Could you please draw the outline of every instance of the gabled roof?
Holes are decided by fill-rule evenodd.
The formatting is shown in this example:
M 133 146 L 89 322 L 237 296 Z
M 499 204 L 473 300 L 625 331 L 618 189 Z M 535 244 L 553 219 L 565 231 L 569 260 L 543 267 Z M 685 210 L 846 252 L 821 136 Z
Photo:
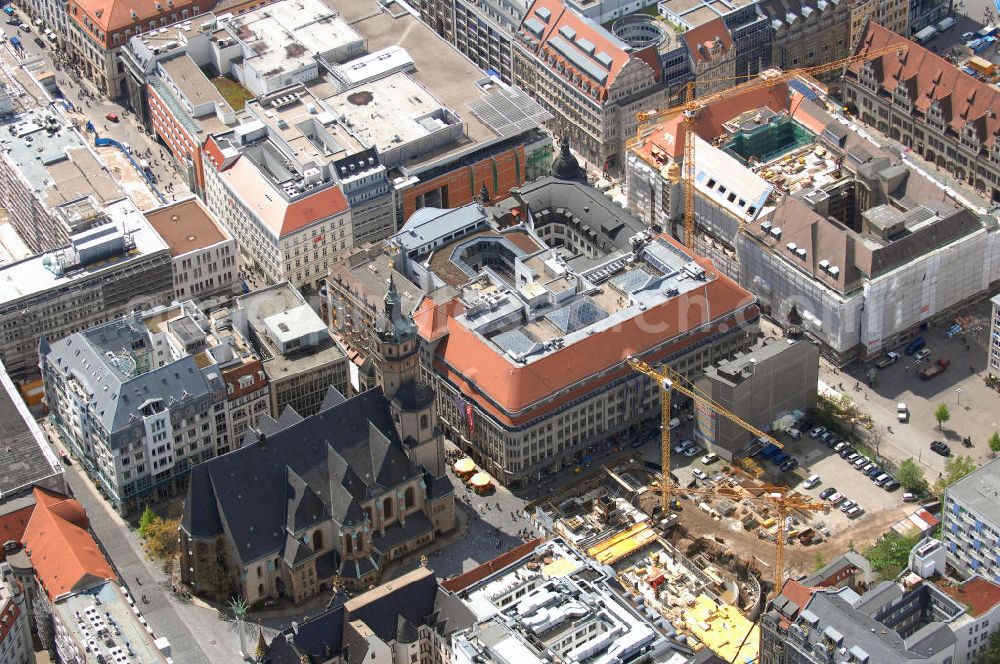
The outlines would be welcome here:
M 554 56 L 558 62 L 600 88 L 599 99 L 603 99 L 607 89 L 613 85 L 616 77 L 630 60 L 630 47 L 599 25 L 574 11 L 558 0 L 535 0 L 525 15 L 519 30 L 520 34 L 542 48 L 538 56 L 544 60 L 546 54 Z
M 299 537 L 302 529 L 329 518 L 339 524 L 360 522 L 363 518 L 361 503 L 422 474 L 403 451 L 386 400 L 378 387 L 300 420 L 274 423 L 261 438 L 239 449 L 193 467 L 181 527 L 195 538 L 213 537 L 224 532 L 231 537 L 241 561 L 248 562 L 276 552 L 300 561 L 305 554 L 300 546 L 290 546 L 288 535 Z
M 883 27 L 870 20 L 855 52 L 860 53 L 867 49 L 880 49 L 897 45 L 909 47 L 900 54 L 892 53 L 870 60 L 877 81 L 885 91 L 891 94 L 900 86 L 905 88 L 916 110 L 925 114 L 935 102 L 941 107 L 946 123 L 961 136 L 967 123 L 974 123 L 980 131 L 979 140 L 988 147 L 994 144 L 1000 131 L 1000 92 L 990 85 L 967 74 L 943 58 L 906 38 Z M 848 68 L 851 73 L 858 75 L 867 64 L 859 60 Z
M 696 63 L 702 63 L 711 61 L 718 55 L 722 55 L 729 52 L 733 47 L 734 43 L 729 29 L 721 17 L 718 17 L 691 29 L 683 34 L 682 38 L 687 46 L 691 59 Z M 719 49 L 717 54 L 712 53 L 715 48 Z
M 106 33 L 112 33 L 138 23 L 148 22 L 161 16 L 169 16 L 189 7 L 194 0 L 178 0 L 174 2 L 155 0 L 75 0 L 75 2 L 96 26 Z M 215 5 L 215 0 L 202 0 L 199 4 L 199 11 L 204 12 L 208 11 Z M 109 34 L 106 40 L 110 40 Z
M 117 579 L 116 575 L 88 530 L 89 521 L 82 505 L 76 500 L 35 487 L 36 506 L 29 521 L 22 540 L 38 578 L 50 599 L 54 600 L 65 594 L 86 589 L 109 579 Z

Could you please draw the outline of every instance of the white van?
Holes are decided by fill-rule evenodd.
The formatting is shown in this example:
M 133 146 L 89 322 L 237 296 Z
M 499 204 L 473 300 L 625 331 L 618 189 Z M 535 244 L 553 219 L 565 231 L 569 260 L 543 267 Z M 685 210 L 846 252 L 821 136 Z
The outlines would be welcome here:
M 908 421 L 909 417 L 908 407 L 907 407 L 906 403 L 901 402 L 897 404 L 897 415 L 899 423 L 905 423 Z
M 681 422 L 679 418 L 672 418 L 669 423 L 669 426 L 670 430 L 674 430 L 680 426 Z
M 821 479 L 819 475 L 814 474 L 809 477 L 805 480 L 804 486 L 806 489 L 810 489 L 816 486 L 821 483 Z

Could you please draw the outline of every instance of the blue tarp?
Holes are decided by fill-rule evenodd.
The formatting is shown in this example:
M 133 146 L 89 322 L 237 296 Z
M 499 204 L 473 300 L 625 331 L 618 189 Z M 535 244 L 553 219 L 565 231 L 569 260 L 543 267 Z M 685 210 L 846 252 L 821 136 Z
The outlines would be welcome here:
M 773 457 L 771 460 L 774 464 L 778 465 L 782 464 L 787 461 L 791 458 L 787 453 L 781 452 Z
M 781 448 L 776 445 L 772 443 L 768 443 L 761 451 L 761 456 L 766 459 L 771 457 L 775 455 L 779 452 Z

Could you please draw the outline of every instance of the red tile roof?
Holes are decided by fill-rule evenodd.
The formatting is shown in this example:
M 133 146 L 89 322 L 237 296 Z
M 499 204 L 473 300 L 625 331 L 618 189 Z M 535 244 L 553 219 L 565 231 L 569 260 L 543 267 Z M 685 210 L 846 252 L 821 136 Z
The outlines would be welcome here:
M 603 28 L 566 7 L 560 0 L 535 0 L 525 15 L 519 33 L 541 48 L 537 55 L 544 60 L 549 54 L 555 58 L 556 63 L 561 63 L 570 74 L 579 73 L 582 80 L 588 80 L 600 89 L 598 99 L 603 99 L 617 76 L 630 59 L 629 53 L 624 49 L 620 41 Z M 609 73 L 603 83 L 593 78 L 585 70 L 577 68 L 549 42 L 555 37 L 572 42 L 578 56 L 589 60 L 596 68 L 605 70 Z M 525 22 L 533 20 L 542 22 L 544 29 L 540 37 L 525 26 Z M 593 54 L 588 54 L 577 46 L 582 38 L 594 45 Z M 603 51 L 611 58 L 610 67 L 605 67 L 594 58 Z M 576 34 L 571 41 L 558 32 L 563 28 L 567 28 Z M 543 18 L 546 11 L 550 14 L 547 19 Z M 658 66 L 654 71 L 660 72 Z
M 74 0 L 71 4 L 76 6 L 80 11 L 69 11 L 70 15 L 83 28 L 83 32 L 96 41 L 104 43 L 106 47 L 110 47 L 112 40 L 111 34 L 138 24 L 146 31 L 149 22 L 155 19 L 159 28 L 159 17 L 166 17 L 169 23 L 177 22 L 170 20 L 171 15 L 181 16 L 182 10 L 189 10 L 190 17 L 193 5 L 197 4 L 201 13 L 210 11 L 215 4 L 215 0 L 119 0 Z M 86 28 L 85 18 L 98 27 L 105 34 L 103 40 Z
M 1000 586 L 978 575 L 957 586 L 943 581 L 938 581 L 937 587 L 957 601 L 965 605 L 969 613 L 973 618 L 978 617 L 990 610 L 1000 602 Z
M 21 541 L 27 525 L 35 505 L 31 505 L 20 509 L 0 516 L 0 545 L 8 541 Z M 0 561 L 5 560 L 5 554 L 1 545 L 0 548 Z
M 782 588 L 782 594 L 797 605 L 800 610 L 804 609 L 811 599 L 815 589 L 804 585 L 794 580 L 788 579 Z
M 516 547 L 496 558 L 469 571 L 441 582 L 441 587 L 451 592 L 459 592 L 501 570 L 533 552 L 540 544 L 544 542 L 544 538 L 537 538 Z
M 108 579 L 115 579 L 116 575 L 96 542 L 88 531 L 89 521 L 82 505 L 76 500 L 39 488 L 35 488 L 36 505 L 27 526 L 22 541 L 29 555 L 37 577 L 51 600 L 71 592 L 84 590 Z
M 699 63 L 709 62 L 719 55 L 723 55 L 732 49 L 734 43 L 730 32 L 722 18 L 716 18 L 684 33 L 682 37 L 694 62 Z M 717 45 L 720 49 L 718 53 L 713 55 L 712 51 Z
M 752 295 L 720 272 L 706 259 L 694 256 L 709 276 L 709 281 L 699 288 L 672 298 L 602 333 L 591 335 L 525 365 L 513 364 L 495 346 L 453 318 L 464 311 L 460 304 L 451 304 L 446 323 L 448 335 L 436 349 L 434 367 L 481 408 L 508 426 L 516 426 L 632 372 L 622 363 L 628 356 L 643 353 L 671 339 L 677 340 L 656 352 L 656 357 L 643 355 L 648 362 L 665 357 L 755 316 L 759 313 Z M 418 331 L 428 341 L 441 332 L 440 308 L 424 307 L 416 315 Z M 668 242 L 686 251 L 679 242 L 663 235 Z M 703 326 L 700 331 L 689 336 L 684 335 Z M 539 401 L 552 399 L 540 407 Z
M 867 49 L 880 49 L 897 45 L 909 47 L 900 54 L 892 53 L 870 60 L 876 79 L 884 90 L 891 94 L 899 87 L 906 89 L 916 111 L 924 113 L 937 101 L 945 119 L 952 129 L 961 134 L 968 123 L 976 123 L 980 141 L 987 146 L 992 146 L 1000 133 L 1000 92 L 990 85 L 967 74 L 943 58 L 870 20 L 855 52 L 859 53 Z M 856 76 L 866 65 L 862 61 L 848 67 Z
M 696 134 L 705 141 L 710 142 L 725 132 L 723 125 L 742 113 L 758 108 L 767 107 L 776 112 L 786 111 L 791 108 L 792 101 L 787 83 L 779 83 L 770 87 L 758 88 L 711 103 L 701 109 L 696 117 L 694 129 Z M 650 164 L 659 162 L 653 155 L 661 153 L 676 161 L 683 155 L 685 133 L 681 129 L 682 116 L 678 114 L 654 127 L 640 145 L 632 150 Z

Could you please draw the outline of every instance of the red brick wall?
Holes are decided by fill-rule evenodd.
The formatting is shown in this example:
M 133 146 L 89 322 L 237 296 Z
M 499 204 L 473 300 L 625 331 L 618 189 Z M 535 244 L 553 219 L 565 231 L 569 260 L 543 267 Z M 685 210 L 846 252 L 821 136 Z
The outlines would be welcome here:
M 197 137 L 193 137 L 173 115 L 170 109 L 160 98 L 151 85 L 147 86 L 149 107 L 153 126 L 155 131 L 178 160 L 183 164 L 185 157 L 192 159 L 194 165 L 196 181 L 199 188 L 204 188 L 204 179 L 201 149 Z

